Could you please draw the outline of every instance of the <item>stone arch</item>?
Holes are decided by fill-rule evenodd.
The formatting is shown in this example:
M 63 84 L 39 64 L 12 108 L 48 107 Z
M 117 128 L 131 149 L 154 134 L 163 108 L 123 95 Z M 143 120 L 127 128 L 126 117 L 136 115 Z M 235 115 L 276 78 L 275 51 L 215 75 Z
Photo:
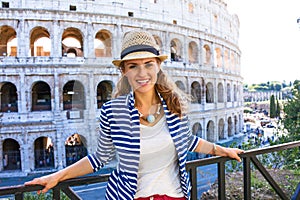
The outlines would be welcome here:
M 223 118 L 222 117 L 219 121 L 218 126 L 218 133 L 219 139 L 225 139 L 225 123 Z
M 201 86 L 199 82 L 198 81 L 194 81 L 191 86 L 191 94 L 193 98 L 192 101 L 192 103 L 197 103 L 201 104 Z
M 36 27 L 31 30 L 30 39 L 30 55 L 33 56 L 50 56 L 51 50 L 51 44 L 50 35 L 47 29 L 39 26 L 40 27 Z
M 95 58 L 96 57 L 111 57 L 112 55 L 112 34 L 107 30 L 100 30 L 100 31 L 96 33 L 94 41 Z
M 218 86 L 218 103 L 223 103 L 224 101 L 224 88 L 222 83 L 219 83 Z
M 170 44 L 171 60 L 172 61 L 182 61 L 182 44 L 180 40 L 176 38 L 174 39 L 172 39 Z
M 0 93 L 1 91 L 0 97 L 1 95 L 1 110 L 0 112 L 18 112 L 18 96 L 16 87 L 13 83 L 9 82 L 5 82 L 0 84 L 1 88 Z
M 215 55 L 214 62 L 217 68 L 218 67 L 222 67 L 222 52 L 220 48 L 215 48 L 215 52 L 214 57 Z
M 228 136 L 233 136 L 234 134 L 234 127 L 232 119 L 232 117 L 228 117 L 228 123 L 227 121 L 228 125 Z
M 17 56 L 17 34 L 14 28 L 13 28 L 9 26 L 5 25 L 0 27 L 0 39 L 1 37 L 0 44 L 0 56 Z
M 51 109 L 51 91 L 50 87 L 46 82 L 42 81 L 37 81 L 39 82 L 34 83 L 31 93 L 32 97 L 32 111 L 50 111 Z
M 206 85 L 206 103 L 214 103 L 214 93 L 213 84 L 210 82 L 209 81 Z
M 230 83 L 227 83 L 227 102 L 231 102 L 231 87 Z
M 4 140 L 2 150 L 3 148 L 3 164 L 4 170 L 21 170 L 21 160 L 20 145 L 16 140 L 9 138 Z
M 112 81 L 110 81 L 104 80 L 106 81 L 101 81 L 97 86 L 97 108 L 100 109 L 103 104 L 104 103 L 110 100 L 111 100 L 112 97 L 113 85 Z
M 162 53 L 163 45 L 162 41 L 160 37 L 156 35 L 153 35 L 153 36 L 155 40 L 157 45 L 158 45 L 159 49 L 159 53 L 162 54 L 163 52 Z
M 35 167 L 36 169 L 41 168 L 53 168 L 54 166 L 54 150 L 52 141 L 50 137 L 38 137 L 34 142 L 34 149 Z
M 237 90 L 237 86 L 235 85 L 233 86 L 234 94 L 234 102 L 238 101 L 237 100 L 237 95 L 238 91 Z
M 83 36 L 82 32 L 79 29 L 72 27 L 65 29 L 62 35 L 62 56 L 71 57 L 83 57 L 84 53 L 83 44 Z
M 203 132 L 201 124 L 198 122 L 197 122 L 193 125 L 192 129 L 192 133 L 197 136 L 201 138 L 203 138 Z
M 185 86 L 182 81 L 176 81 L 175 83 L 179 89 L 185 92 L 186 90 Z
M 197 63 L 198 61 L 198 46 L 196 42 L 193 41 L 189 43 L 188 49 L 188 53 L 189 63 Z
M 71 80 L 64 85 L 63 90 L 63 110 L 81 110 L 85 109 L 85 96 L 84 87 L 82 83 L 76 80 Z
M 204 58 L 203 59 L 205 65 L 209 65 L 211 62 L 211 53 L 212 55 L 211 51 L 210 46 L 206 44 L 206 45 L 203 46 L 203 54 Z
M 214 132 L 215 127 L 213 126 L 215 126 L 213 121 L 211 120 L 209 120 L 207 124 L 206 133 L 207 131 L 207 140 L 211 142 L 214 142 L 215 141 Z
M 67 166 L 68 166 L 78 161 L 87 155 L 87 142 L 85 137 L 77 133 L 74 133 L 66 139 L 65 143 L 66 157 L 66 162 Z
M 235 114 L 234 119 L 234 133 L 237 134 L 239 133 L 239 127 L 238 118 Z

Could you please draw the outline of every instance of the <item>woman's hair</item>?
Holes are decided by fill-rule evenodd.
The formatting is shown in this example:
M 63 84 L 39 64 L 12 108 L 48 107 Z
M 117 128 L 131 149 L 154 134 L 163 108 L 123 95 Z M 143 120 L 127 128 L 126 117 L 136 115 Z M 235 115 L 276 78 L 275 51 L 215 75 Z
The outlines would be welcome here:
M 188 95 L 178 88 L 176 84 L 171 80 L 165 72 L 161 69 L 158 73 L 157 81 L 155 85 L 155 87 L 156 91 L 160 94 L 165 101 L 170 112 L 179 116 L 180 117 L 187 113 L 188 107 L 188 103 L 191 99 Z M 127 77 L 122 75 L 117 84 L 114 96 L 116 99 L 116 97 L 128 94 L 131 90 L 131 87 L 128 81 Z M 121 72 L 124 68 L 124 67 L 123 63 L 121 63 L 120 68 Z M 161 63 L 159 59 L 157 59 L 157 63 L 160 65 Z

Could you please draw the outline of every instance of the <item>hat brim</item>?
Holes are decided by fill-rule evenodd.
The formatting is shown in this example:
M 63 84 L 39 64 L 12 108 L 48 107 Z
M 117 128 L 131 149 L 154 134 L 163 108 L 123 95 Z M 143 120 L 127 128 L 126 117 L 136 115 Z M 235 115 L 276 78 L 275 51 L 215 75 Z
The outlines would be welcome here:
M 120 67 L 120 65 L 123 61 L 139 59 L 152 58 L 156 58 L 160 59 L 161 63 L 162 62 L 168 58 L 168 56 L 166 55 L 156 55 L 150 52 L 144 51 L 140 51 L 138 52 L 134 52 L 127 55 L 122 59 L 113 60 L 112 62 L 116 67 Z

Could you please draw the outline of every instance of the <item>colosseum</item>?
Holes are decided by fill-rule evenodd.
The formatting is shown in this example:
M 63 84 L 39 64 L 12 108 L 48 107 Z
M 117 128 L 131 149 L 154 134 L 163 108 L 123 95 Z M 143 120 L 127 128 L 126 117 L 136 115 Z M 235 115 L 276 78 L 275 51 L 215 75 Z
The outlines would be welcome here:
M 102 104 L 110 99 L 120 74 L 110 61 L 119 57 L 122 35 L 132 29 L 143 29 L 151 32 L 160 47 L 161 53 L 170 55 L 168 60 L 163 63 L 163 67 L 169 74 L 180 88 L 194 97 L 190 106 L 191 132 L 210 141 L 219 142 L 233 138 L 242 131 L 243 121 L 243 81 L 240 63 L 241 52 L 238 45 L 239 31 L 239 20 L 236 15 L 229 13 L 226 2 L 219 0 L 134 0 L 130 1 L 120 0 L 42 0 L 2 0 L 0 6 L 0 66 L 1 70 L 0 79 L 1 110 L 0 115 L 0 154 L 3 162 L 0 162 L 0 177 L 14 173 L 23 174 L 58 170 L 73 163 L 95 149 L 100 109 Z

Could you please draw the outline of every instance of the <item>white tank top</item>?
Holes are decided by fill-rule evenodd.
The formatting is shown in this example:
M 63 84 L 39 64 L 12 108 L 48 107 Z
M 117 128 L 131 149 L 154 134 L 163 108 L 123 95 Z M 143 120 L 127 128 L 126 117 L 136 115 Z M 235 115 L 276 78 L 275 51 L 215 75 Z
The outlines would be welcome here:
M 177 153 L 175 147 L 174 143 L 169 133 L 167 125 L 165 115 L 159 122 L 152 127 L 149 127 L 141 124 L 140 132 L 141 136 L 141 149 L 139 167 L 138 173 L 137 190 L 135 198 L 144 197 L 148 197 L 157 194 L 163 195 L 167 195 L 173 197 L 183 197 L 182 188 L 181 189 L 179 170 Z

